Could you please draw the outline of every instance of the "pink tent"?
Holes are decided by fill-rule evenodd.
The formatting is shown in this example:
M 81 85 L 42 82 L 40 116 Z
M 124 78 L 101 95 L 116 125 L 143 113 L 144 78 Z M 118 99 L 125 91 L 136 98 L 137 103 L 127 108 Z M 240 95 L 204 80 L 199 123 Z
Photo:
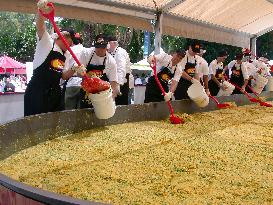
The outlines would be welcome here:
M 12 74 L 26 74 L 26 65 L 19 62 L 7 56 L 3 56 L 1 57 L 0 58 L 0 74 L 5 74 L 3 73 L 10 72 Z

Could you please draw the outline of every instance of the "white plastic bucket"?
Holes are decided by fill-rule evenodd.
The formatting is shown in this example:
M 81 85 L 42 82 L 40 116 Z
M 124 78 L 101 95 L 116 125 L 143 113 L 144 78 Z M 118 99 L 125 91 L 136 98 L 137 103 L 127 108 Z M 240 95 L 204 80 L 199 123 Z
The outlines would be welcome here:
M 266 90 L 269 91 L 273 91 L 273 78 L 271 75 L 268 79 L 268 82 L 266 86 Z
M 100 93 L 93 94 L 89 94 L 88 97 L 90 100 L 94 108 L 95 114 L 98 119 L 107 119 L 112 117 L 115 113 L 116 107 L 115 102 L 112 97 L 112 89 L 108 89 L 108 90 L 100 92 Z
M 228 81 L 224 81 L 223 84 L 224 88 L 225 86 L 226 88 L 224 91 L 221 87 L 217 95 L 217 97 L 224 96 L 230 96 L 233 92 L 233 91 L 235 88 L 235 86 L 234 86 L 230 83 Z
M 258 94 L 260 94 L 261 93 L 268 82 L 268 79 L 262 76 L 262 75 L 258 75 L 254 78 L 256 79 L 255 83 L 253 87 L 253 90 Z
M 209 103 L 209 98 L 204 89 L 202 85 L 198 83 L 193 83 L 188 89 L 187 91 L 188 95 L 193 102 L 199 107 L 206 107 Z

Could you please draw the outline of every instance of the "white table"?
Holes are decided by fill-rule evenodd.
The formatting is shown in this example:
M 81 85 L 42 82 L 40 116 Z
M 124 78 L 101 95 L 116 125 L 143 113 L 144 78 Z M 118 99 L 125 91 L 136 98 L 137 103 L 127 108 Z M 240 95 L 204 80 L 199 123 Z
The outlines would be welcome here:
M 0 124 L 6 123 L 6 122 L 20 118 L 22 118 L 24 115 L 24 93 L 0 93 Z

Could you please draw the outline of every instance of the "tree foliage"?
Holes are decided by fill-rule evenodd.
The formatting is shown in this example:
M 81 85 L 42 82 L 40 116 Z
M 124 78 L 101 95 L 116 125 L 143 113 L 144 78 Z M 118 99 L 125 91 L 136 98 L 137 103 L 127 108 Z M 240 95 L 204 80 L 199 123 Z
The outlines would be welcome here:
M 34 20 L 35 16 L 33 15 L 9 12 L 0 12 L 0 24 L 1 28 L 0 43 L 0 55 L 6 54 L 23 62 L 32 61 L 34 56 L 36 40 L 35 27 Z M 77 20 L 58 18 L 57 24 L 62 28 L 72 28 L 77 32 L 81 33 L 83 38 L 85 47 L 91 47 L 96 35 L 100 33 L 104 33 L 108 35 L 116 35 L 118 38 L 120 46 L 126 49 L 130 56 L 132 64 L 143 58 L 144 32 L 139 30 L 113 25 L 93 23 Z M 228 62 L 233 59 L 236 53 L 241 51 L 241 48 L 220 44 L 203 41 L 201 41 L 207 51 L 204 56 L 207 61 L 210 62 L 216 58 L 218 52 L 222 49 L 228 50 L 229 56 L 226 62 Z M 162 48 L 168 53 L 182 48 L 187 49 L 187 45 L 193 40 L 181 37 L 162 35 Z M 258 38 L 257 43 L 257 47 L 258 55 L 266 55 L 272 59 L 273 59 L 273 31 Z M 153 40 L 155 34 L 151 34 L 151 50 L 154 50 Z M 50 24 L 48 24 L 49 29 L 50 31 Z
M 25 62 L 28 61 L 32 61 L 34 53 L 36 41 L 35 32 L 35 26 L 33 23 L 34 15 L 22 14 L 18 13 L 6 12 L 0 12 L 0 25 L 1 29 L 0 42 L 0 51 L 1 55 L 5 54 Z

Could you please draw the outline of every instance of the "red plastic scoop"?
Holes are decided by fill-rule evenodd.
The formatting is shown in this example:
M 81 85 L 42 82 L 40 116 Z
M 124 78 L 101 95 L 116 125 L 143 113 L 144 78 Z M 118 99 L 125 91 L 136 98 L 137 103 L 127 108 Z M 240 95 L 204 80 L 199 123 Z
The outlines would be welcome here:
M 259 98 L 255 100 L 257 100 L 257 102 L 259 102 L 261 106 L 272 107 L 272 104 L 265 102 L 260 99 L 258 95 L 253 89 L 252 87 L 248 85 L 248 87 L 254 94 L 255 95 Z
M 209 95 L 209 96 L 216 104 L 219 109 L 222 109 L 230 107 L 230 104 L 226 103 L 219 103 L 219 101 L 213 96 Z
M 97 93 L 106 90 L 110 88 L 110 84 L 109 83 L 98 78 L 91 78 L 85 74 L 84 75 L 84 76 L 82 84 L 84 90 L 89 93 Z M 74 53 L 71 49 L 65 38 L 64 38 L 54 20 L 55 12 L 55 8 L 52 2 L 50 2 L 46 5 L 51 9 L 48 13 L 44 13 L 40 8 L 39 11 L 40 13 L 51 22 L 54 28 L 54 29 L 74 59 L 76 63 L 80 66 L 82 65 Z
M 167 103 L 170 113 L 170 118 L 169 118 L 172 124 L 180 124 L 184 123 L 184 121 L 181 117 L 180 119 L 179 117 L 174 115 L 174 110 L 169 100 Z M 153 70 L 155 78 L 156 81 L 161 91 L 164 96 L 166 95 L 166 93 L 159 80 L 157 75 L 156 68 L 156 62 L 155 62 L 150 65 Z
M 98 93 L 102 91 L 108 90 L 110 88 L 110 84 L 108 82 L 104 81 L 99 78 L 95 77 L 91 78 L 84 76 L 84 79 L 81 84 L 84 91 L 88 92 L 86 93 L 91 93 L 93 94 Z

